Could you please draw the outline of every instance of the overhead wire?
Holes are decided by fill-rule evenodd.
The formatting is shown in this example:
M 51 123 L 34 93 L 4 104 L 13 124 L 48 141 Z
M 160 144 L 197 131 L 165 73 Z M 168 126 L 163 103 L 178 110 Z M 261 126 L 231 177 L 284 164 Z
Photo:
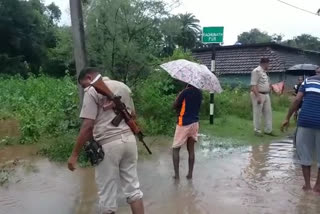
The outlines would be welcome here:
M 299 7 L 294 5 L 281 0 L 276 0 L 284 4 L 294 8 L 300 10 L 304 12 L 306 12 L 313 15 L 320 16 L 320 14 L 316 13 L 313 12 Z

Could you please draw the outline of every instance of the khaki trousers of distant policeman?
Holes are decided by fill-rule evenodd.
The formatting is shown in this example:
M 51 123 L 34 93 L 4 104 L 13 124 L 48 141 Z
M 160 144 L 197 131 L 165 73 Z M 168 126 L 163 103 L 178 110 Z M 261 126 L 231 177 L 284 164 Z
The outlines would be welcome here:
M 128 203 L 131 203 L 142 198 L 143 194 L 140 189 L 140 186 L 137 174 L 137 161 L 138 157 L 137 152 L 136 138 L 132 133 L 119 135 L 119 139 L 113 140 L 102 140 L 101 142 L 105 155 L 104 160 L 99 165 L 95 167 L 95 174 L 98 191 L 99 201 L 99 214 L 103 213 L 104 214 L 112 213 L 117 211 L 117 198 L 119 185 L 121 186 Z
M 261 104 L 258 104 L 258 102 L 257 98 L 253 92 L 251 92 L 251 97 L 253 109 L 253 119 L 254 131 L 257 132 L 261 133 L 261 126 L 262 116 L 264 119 L 264 123 L 265 121 L 264 128 L 265 133 L 271 133 L 272 131 L 272 115 L 271 100 L 269 94 L 260 94 L 261 100 Z

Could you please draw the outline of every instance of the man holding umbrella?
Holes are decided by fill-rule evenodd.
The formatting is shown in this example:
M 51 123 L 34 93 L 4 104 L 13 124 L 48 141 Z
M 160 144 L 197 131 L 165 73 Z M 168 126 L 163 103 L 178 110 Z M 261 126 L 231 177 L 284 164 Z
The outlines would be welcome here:
M 181 147 L 186 143 L 189 156 L 188 161 L 189 166 L 189 170 L 187 175 L 187 179 L 192 179 L 193 170 L 195 157 L 194 149 L 194 145 L 197 140 L 198 133 L 199 127 L 199 113 L 202 100 L 202 92 L 195 87 L 191 85 L 187 85 L 185 89 L 179 93 L 174 104 L 174 108 L 178 114 L 177 124 L 172 149 L 173 147 L 173 162 L 175 174 L 174 178 L 179 180 L 179 152 Z
M 199 125 L 199 113 L 202 100 L 202 94 L 201 90 L 206 90 L 212 93 L 220 93 L 222 90 L 219 82 L 217 78 L 206 66 L 196 63 L 181 59 L 162 64 L 161 67 L 174 78 L 187 84 L 187 87 L 179 93 L 174 104 L 174 107 L 177 112 L 178 116 L 176 129 L 172 149 L 173 147 L 173 162 L 175 174 L 174 178 L 179 180 L 179 152 L 181 147 L 186 143 L 189 155 L 188 161 L 189 165 L 189 171 L 187 175 L 187 179 L 192 179 L 193 169 L 195 158 L 194 145 L 197 140 Z

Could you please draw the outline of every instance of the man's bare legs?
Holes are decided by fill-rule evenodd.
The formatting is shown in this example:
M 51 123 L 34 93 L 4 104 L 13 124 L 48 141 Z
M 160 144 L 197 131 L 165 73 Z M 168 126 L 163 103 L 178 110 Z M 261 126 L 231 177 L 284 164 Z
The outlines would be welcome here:
M 179 168 L 180 156 L 179 158 L 180 147 L 178 148 L 173 148 L 172 154 L 174 169 L 175 174 L 173 178 L 175 179 L 179 179 L 180 178 L 179 175 Z
M 320 167 L 318 170 L 318 174 L 316 183 L 313 189 L 314 191 L 315 192 L 320 193 Z
M 311 166 L 303 166 L 302 164 L 302 170 L 305 182 L 305 186 L 304 184 L 303 189 L 304 191 L 308 191 L 312 190 L 310 179 L 311 175 Z
M 144 209 L 143 200 L 141 199 L 139 200 L 137 200 L 133 202 L 130 204 L 132 212 L 132 214 L 144 214 Z
M 194 145 L 196 141 L 192 138 L 188 138 L 187 143 L 187 148 L 189 155 L 188 161 L 189 167 L 188 173 L 186 177 L 188 178 L 186 179 L 192 179 L 195 159 Z M 174 169 L 175 175 L 174 174 L 174 179 L 178 179 L 180 178 L 179 173 L 179 166 L 180 158 L 179 156 L 180 148 L 173 148 L 173 153 L 172 153 Z
M 188 138 L 187 144 L 187 148 L 189 155 L 188 162 L 189 166 L 189 170 L 187 175 L 187 179 L 192 179 L 193 174 L 193 170 L 194 166 L 195 158 L 194 145 L 196 141 L 192 138 Z

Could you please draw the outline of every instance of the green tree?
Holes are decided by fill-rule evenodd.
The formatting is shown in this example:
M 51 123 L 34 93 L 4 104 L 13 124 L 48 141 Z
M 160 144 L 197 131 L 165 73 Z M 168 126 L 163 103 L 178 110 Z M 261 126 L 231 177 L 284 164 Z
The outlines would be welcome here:
M 86 23 L 88 35 L 88 48 L 90 53 L 90 57 L 91 64 L 104 68 L 112 78 L 127 82 L 134 84 L 137 78 L 144 76 L 150 69 L 150 62 L 161 53 L 162 41 L 162 35 L 160 31 L 160 20 L 168 14 L 165 9 L 165 5 L 162 1 L 148 0 L 96 0 L 90 4 L 86 13 L 87 18 Z
M 58 6 L 53 3 L 51 3 L 51 4 L 47 6 L 47 10 L 49 15 L 50 20 L 53 22 L 54 22 L 58 23 L 60 21 L 61 17 L 61 11 Z
M 272 37 L 272 41 L 277 43 L 281 43 L 283 39 L 284 36 L 281 34 L 273 34 Z
M 182 14 L 171 16 L 161 21 L 161 32 L 163 35 L 163 56 L 169 56 L 173 54 L 174 50 L 178 47 L 182 48 L 185 52 L 188 50 L 201 46 L 202 45 L 198 43 L 201 41 L 201 32 L 198 19 L 196 19 L 194 15 L 189 13 L 185 13 L 187 14 Z
M 56 47 L 48 49 L 47 57 L 48 55 L 48 57 L 46 61 L 43 66 L 46 73 L 52 76 L 59 77 L 64 76 L 67 72 L 71 75 L 75 75 L 76 74 L 74 58 L 73 57 L 73 44 L 72 39 L 71 28 L 68 26 L 64 26 L 57 28 L 56 33 L 57 39 L 57 43 Z
M 30 68 L 30 71 L 37 73 L 40 67 L 46 59 L 47 55 L 47 49 L 56 47 L 55 26 L 51 21 L 49 17 L 49 9 L 39 0 L 19 1 L 21 0 L 0 0 L 0 55 L 2 60 L 7 60 L 0 63 L 6 65 L 6 66 L 2 68 L 1 72 L 18 73 L 24 73 L 28 71 L 26 68 Z M 56 15 L 58 15 L 58 8 L 55 8 Z M 12 63 L 20 66 L 11 67 Z
M 180 21 L 178 17 L 176 16 L 170 16 L 162 21 L 160 26 L 161 32 L 163 36 L 163 55 L 166 56 L 171 56 L 178 45 L 177 42 L 178 39 L 181 34 L 182 26 Z
M 270 42 L 273 40 L 272 36 L 270 36 L 267 32 L 263 32 L 256 28 L 252 29 L 248 32 L 244 32 L 239 35 L 238 38 L 238 42 L 240 42 L 242 44 L 250 44 L 265 43 Z
M 185 13 L 187 14 L 180 14 L 179 13 L 178 18 L 181 23 L 180 35 L 177 38 L 177 44 L 181 47 L 182 47 L 185 52 L 187 49 L 191 49 L 195 47 L 197 42 L 197 39 L 201 31 L 199 25 L 199 21 L 194 15 L 190 13 Z
M 297 48 L 299 48 L 307 50 L 311 50 L 320 51 L 320 39 L 317 37 L 307 34 L 303 34 L 292 39 L 283 41 L 283 37 L 285 37 L 281 34 L 276 34 L 270 35 L 266 32 L 263 32 L 258 29 L 254 28 L 256 29 L 253 29 L 248 32 L 244 32 L 238 36 L 238 41 L 242 44 L 253 44 L 270 42 L 274 42 L 285 45 Z
M 290 40 L 285 41 L 284 44 L 294 47 L 295 47 L 307 50 L 311 50 L 320 51 L 320 39 L 311 35 L 307 34 L 303 34 L 301 35 L 296 37 Z

